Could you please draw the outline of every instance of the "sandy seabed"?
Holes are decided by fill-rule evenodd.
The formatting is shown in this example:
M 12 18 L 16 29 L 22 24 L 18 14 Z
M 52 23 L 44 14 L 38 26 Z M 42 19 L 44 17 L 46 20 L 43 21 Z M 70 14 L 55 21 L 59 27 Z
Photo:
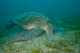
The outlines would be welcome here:
M 9 37 L 5 38 L 3 39 L 5 40 L 1 40 L 0 43 L 0 53 L 80 53 L 80 32 L 70 31 L 67 31 L 63 32 L 57 32 L 53 34 L 49 34 L 45 33 L 40 36 L 35 37 L 27 40 L 25 41 L 10 41 L 14 39 L 10 38 L 9 40 Z M 10 35 L 10 32 L 9 35 L 15 36 L 15 34 L 13 31 Z M 15 32 L 17 31 L 16 29 Z

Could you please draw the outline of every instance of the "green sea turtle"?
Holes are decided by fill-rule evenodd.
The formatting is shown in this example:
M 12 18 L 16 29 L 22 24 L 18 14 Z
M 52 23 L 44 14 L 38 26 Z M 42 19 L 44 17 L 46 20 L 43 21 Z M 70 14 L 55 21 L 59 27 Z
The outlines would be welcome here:
M 18 17 L 13 18 L 12 22 L 13 22 L 11 26 L 15 25 L 19 25 L 23 28 L 27 30 L 29 30 L 33 28 L 38 28 L 39 27 L 45 31 L 45 32 L 49 33 L 53 33 L 54 27 L 53 29 L 53 25 L 50 23 L 50 19 L 46 16 L 43 15 L 43 14 L 36 12 L 27 12 L 29 13 L 24 13 L 24 14 Z

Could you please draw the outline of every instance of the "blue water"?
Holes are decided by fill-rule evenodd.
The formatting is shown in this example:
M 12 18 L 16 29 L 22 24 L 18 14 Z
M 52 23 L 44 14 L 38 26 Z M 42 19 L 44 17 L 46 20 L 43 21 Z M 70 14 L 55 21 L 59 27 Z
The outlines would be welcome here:
M 4 27 L 5 29 L 5 25 L 7 25 L 11 19 L 25 12 L 39 12 L 43 14 L 44 14 L 50 18 L 53 24 L 57 31 L 59 28 L 61 30 L 68 29 L 68 28 L 76 30 L 77 28 L 79 31 L 80 25 L 79 26 L 80 20 L 79 22 L 80 18 L 80 1 L 78 0 L 0 0 L 0 26 L 1 30 L 0 31 L 4 31 L 3 30 L 5 31 Z

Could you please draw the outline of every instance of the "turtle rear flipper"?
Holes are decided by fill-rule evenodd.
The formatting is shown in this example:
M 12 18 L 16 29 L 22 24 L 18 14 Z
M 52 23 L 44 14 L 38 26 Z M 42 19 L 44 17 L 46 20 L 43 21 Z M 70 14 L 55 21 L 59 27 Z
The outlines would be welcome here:
M 10 30 L 15 26 L 17 25 L 12 21 L 11 20 L 9 24 L 7 24 L 6 29 L 9 30 Z

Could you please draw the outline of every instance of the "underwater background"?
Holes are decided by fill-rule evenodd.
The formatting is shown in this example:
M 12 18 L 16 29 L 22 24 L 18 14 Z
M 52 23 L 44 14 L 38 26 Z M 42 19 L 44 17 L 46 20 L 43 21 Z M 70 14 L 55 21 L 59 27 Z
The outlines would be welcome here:
M 70 24 L 71 26 L 69 27 L 73 28 L 72 27 L 76 27 L 74 26 L 75 24 L 77 29 L 78 26 L 79 28 L 79 24 L 80 20 L 79 22 L 80 18 L 80 1 L 78 0 L 64 0 L 66 1 L 62 0 L 4 0 L 0 1 L 1 2 L 0 5 L 1 6 L 0 11 L 0 24 L 3 25 L 8 24 L 9 21 L 13 18 L 25 12 L 29 12 L 33 11 L 38 12 L 45 14 L 45 15 L 50 17 L 52 20 L 54 24 L 55 22 L 54 26 L 55 25 L 57 24 L 57 25 L 62 26 L 69 25 L 67 26 L 66 26 L 67 28 Z M 59 22 L 59 23 L 58 25 L 57 23 Z
M 0 0 L 0 52 L 3 53 L 10 53 L 12 51 L 17 51 L 18 53 L 22 52 L 19 50 L 22 50 L 22 49 L 18 49 L 20 48 L 24 48 L 23 49 L 23 51 L 25 51 L 25 52 L 22 53 L 30 53 L 28 50 L 31 50 L 32 53 L 52 53 L 50 52 L 55 53 L 80 53 L 79 49 L 80 51 L 80 0 Z M 29 41 L 23 42 L 19 42 L 19 44 L 17 43 L 10 42 L 8 41 L 15 38 L 16 37 L 12 38 L 14 36 L 15 36 L 16 33 L 19 33 L 18 29 L 21 30 L 23 29 L 19 29 L 18 25 L 17 27 L 14 27 L 16 28 L 11 30 L 13 31 L 8 32 L 6 28 L 6 27 L 14 17 L 16 17 L 26 12 L 38 12 L 44 14 L 44 15 L 49 17 L 50 18 L 55 30 L 55 34 L 52 35 L 51 33 L 51 36 L 49 35 L 44 34 L 44 35 L 37 38 L 35 38 Z M 6 47 L 5 45 L 5 42 L 7 42 L 9 43 L 6 43 Z M 45 45 L 45 47 L 43 46 L 40 45 Z M 4 49 L 4 48 L 8 48 L 9 49 Z M 8 52 L 3 52 L 3 51 L 7 51 Z M 44 48 L 49 47 L 46 49 Z M 27 49 L 28 52 L 26 52 L 26 51 Z M 23 32 L 22 32 L 20 33 L 25 33 Z M 15 47 L 16 49 L 16 50 L 14 49 Z M 46 50 L 46 52 L 43 51 Z M 31 48 L 32 46 L 32 50 Z M 60 40 L 57 40 L 58 39 Z M 64 49 L 61 49 L 62 48 Z

